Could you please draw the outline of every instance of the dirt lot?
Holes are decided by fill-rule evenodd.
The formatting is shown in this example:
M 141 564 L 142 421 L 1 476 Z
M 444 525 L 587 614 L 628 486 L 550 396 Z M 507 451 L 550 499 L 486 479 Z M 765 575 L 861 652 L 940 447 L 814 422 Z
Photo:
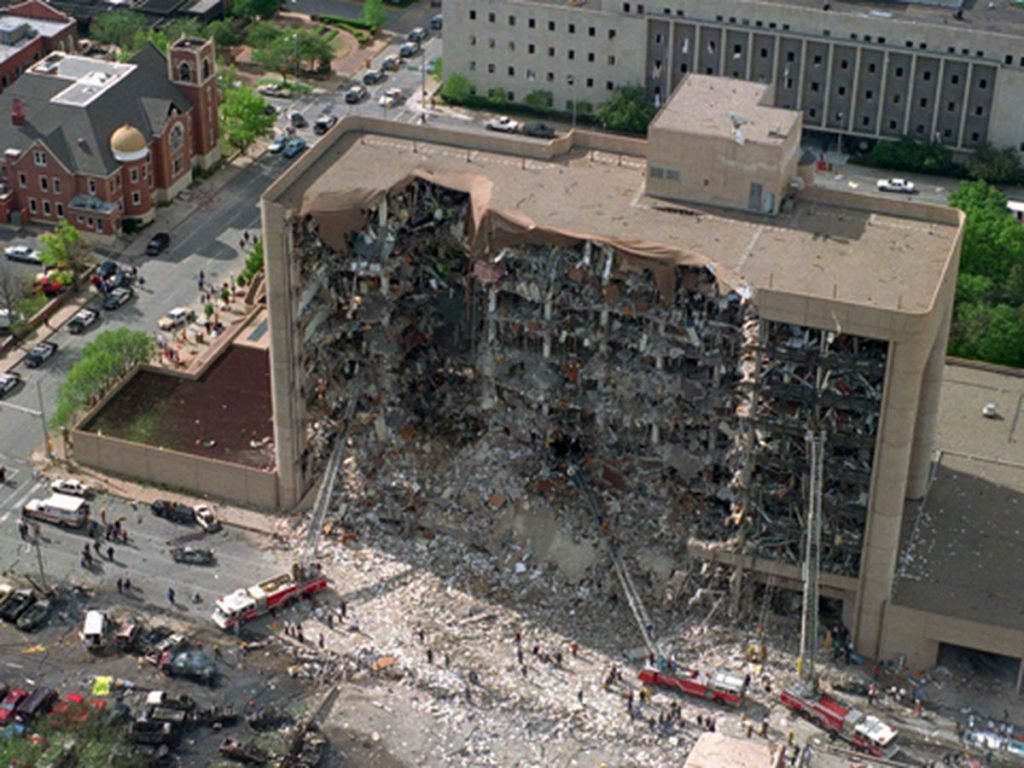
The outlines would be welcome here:
M 272 466 L 272 446 L 269 441 L 272 431 L 269 359 L 266 351 L 234 345 L 213 365 L 202 379 L 195 382 L 145 371 L 133 378 L 84 429 L 123 439 L 259 468 Z

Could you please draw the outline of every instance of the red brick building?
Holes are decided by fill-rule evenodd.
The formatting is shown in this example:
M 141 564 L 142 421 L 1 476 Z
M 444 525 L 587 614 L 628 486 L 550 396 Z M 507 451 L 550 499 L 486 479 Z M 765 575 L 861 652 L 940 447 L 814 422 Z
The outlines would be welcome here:
M 8 6 L 0 16 L 0 90 L 5 89 L 35 62 L 54 51 L 74 53 L 77 45 L 76 21 L 40 0 L 27 0 Z
M 171 45 L 167 56 L 149 44 L 127 62 L 112 62 L 55 52 L 38 62 L 0 96 L 0 127 L 0 223 L 55 223 L 64 217 L 83 232 L 108 238 L 119 235 L 127 218 L 142 223 L 153 219 L 156 204 L 169 201 L 191 183 L 193 167 L 209 168 L 219 159 L 218 102 L 213 41 L 184 37 Z

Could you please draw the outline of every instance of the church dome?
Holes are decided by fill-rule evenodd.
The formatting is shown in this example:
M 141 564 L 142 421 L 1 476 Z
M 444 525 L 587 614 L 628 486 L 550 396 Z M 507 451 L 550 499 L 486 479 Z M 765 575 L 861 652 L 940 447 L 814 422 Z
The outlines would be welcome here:
M 120 162 L 130 162 L 145 158 L 148 154 L 148 146 L 143 134 L 136 128 L 128 124 L 124 124 L 115 130 L 110 137 L 110 149 L 116 160 Z

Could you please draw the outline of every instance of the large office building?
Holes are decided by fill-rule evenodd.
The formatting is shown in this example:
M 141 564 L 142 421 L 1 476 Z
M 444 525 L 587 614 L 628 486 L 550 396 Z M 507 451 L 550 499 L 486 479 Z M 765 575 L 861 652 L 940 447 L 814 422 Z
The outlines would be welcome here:
M 1024 150 L 1024 11 L 1018 3 L 939 0 L 877 3 L 807 0 L 449 0 L 445 13 L 445 72 L 467 75 L 481 94 L 503 89 L 511 101 L 522 101 L 535 90 L 551 94 L 555 108 L 570 110 L 574 101 L 584 112 L 605 101 L 617 86 L 643 85 L 651 99 L 662 104 L 687 73 L 707 74 L 771 84 L 776 106 L 803 111 L 803 127 L 865 143 L 907 135 L 920 140 L 934 140 L 956 150 L 971 150 L 986 143 Z
M 990 617 L 957 615 L 924 585 L 910 586 L 899 557 L 933 478 L 933 448 L 963 226 L 962 213 L 944 207 L 817 188 L 800 152 L 801 112 L 777 108 L 772 86 L 689 73 L 652 124 L 647 141 L 576 131 L 549 142 L 348 116 L 266 191 L 261 201 L 266 260 L 278 507 L 287 508 L 310 496 L 324 473 L 335 431 L 344 431 L 346 513 L 415 526 L 428 518 L 477 542 L 502 542 L 532 519 L 535 556 L 557 563 L 600 530 L 613 530 L 624 554 L 665 590 L 695 559 L 729 571 L 738 603 L 761 589 L 798 588 L 809 457 L 807 431 L 825 430 L 821 590 L 852 629 L 861 653 L 906 653 L 913 664 L 933 663 L 942 641 L 1003 652 L 1024 646 L 1023 628 L 992 627 Z M 591 520 L 577 487 L 584 482 L 597 491 L 599 520 Z M 550 544 L 564 527 L 573 538 Z

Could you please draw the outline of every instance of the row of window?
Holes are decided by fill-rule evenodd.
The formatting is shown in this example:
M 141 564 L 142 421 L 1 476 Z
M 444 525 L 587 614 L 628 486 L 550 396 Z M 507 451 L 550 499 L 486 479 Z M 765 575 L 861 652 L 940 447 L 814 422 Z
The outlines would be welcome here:
M 567 23 L 565 27 L 569 35 L 574 35 L 577 31 L 577 25 L 574 23 Z M 558 28 L 557 22 L 550 20 L 546 23 L 548 32 L 556 32 Z M 514 15 L 508 15 L 507 20 L 508 26 L 513 27 L 517 25 L 517 17 Z M 587 26 L 587 35 L 590 37 L 597 37 L 597 28 L 593 26 Z M 497 15 L 494 11 L 487 14 L 488 23 L 497 23 Z M 531 17 L 527 19 L 527 27 L 534 30 L 537 26 L 536 19 Z M 469 9 L 469 18 L 472 22 L 477 19 L 477 11 L 474 9 Z M 615 38 L 617 33 L 613 28 L 607 31 L 607 39 L 611 40 Z
M 52 216 L 52 209 L 50 200 L 44 200 L 42 203 L 43 214 L 48 217 Z M 39 210 L 38 204 L 35 198 L 28 198 L 29 209 L 31 214 L 37 214 Z M 62 218 L 64 215 L 64 207 L 62 203 L 58 202 L 56 205 L 56 214 L 58 218 Z
M 660 179 L 664 179 L 672 181 L 680 181 L 680 171 L 672 169 L 658 167 L 652 165 L 648 167 L 648 172 L 651 178 Z
M 605 63 L 609 66 L 616 66 L 616 55 L 607 55 Z M 585 59 L 589 63 L 595 63 L 597 55 L 593 52 L 588 52 Z M 576 51 L 573 49 L 567 49 L 567 60 L 576 60 Z M 556 57 L 556 48 L 550 45 L 547 49 L 547 57 Z M 536 45 L 531 43 L 527 47 L 527 53 L 532 55 L 536 53 Z M 493 38 L 488 38 L 488 47 L 492 49 L 496 48 L 496 40 Z M 510 51 L 516 51 L 516 42 L 510 40 L 507 44 Z M 477 46 L 477 40 L 476 36 L 470 36 L 469 43 L 471 47 Z
M 869 133 L 871 130 L 872 118 L 869 116 L 862 116 L 860 127 L 866 129 Z M 892 132 L 901 130 L 898 120 L 892 119 L 888 120 L 888 130 Z M 927 127 L 923 124 L 917 124 L 914 130 L 915 135 L 926 136 Z M 949 128 L 945 128 L 941 134 L 942 139 L 951 140 L 954 138 L 953 129 Z M 808 118 L 815 121 L 818 119 L 818 110 L 812 107 L 808 109 Z M 970 134 L 970 142 L 977 143 L 981 141 L 981 133 L 976 131 Z M 843 112 L 836 112 L 834 119 L 837 122 L 842 122 L 844 117 Z M 1022 151 L 1024 151 L 1024 145 L 1022 145 Z
M 527 68 L 525 72 L 525 77 L 528 82 L 534 82 L 538 80 L 537 72 Z M 585 85 L 585 87 L 591 89 L 595 87 L 595 78 L 589 77 L 581 80 Z M 549 71 L 545 73 L 544 82 L 553 83 L 556 79 L 555 73 Z M 496 74 L 497 69 L 496 65 L 492 63 L 487 63 L 486 68 L 487 74 Z M 516 66 L 508 66 L 505 74 L 509 77 L 516 77 Z M 615 87 L 614 81 L 609 80 L 605 82 L 605 89 L 611 92 Z M 469 61 L 469 71 L 473 72 L 477 71 L 477 61 Z M 575 85 L 571 79 L 569 81 L 570 85 Z M 570 74 L 569 78 L 573 78 Z M 510 97 L 510 100 L 515 100 Z

